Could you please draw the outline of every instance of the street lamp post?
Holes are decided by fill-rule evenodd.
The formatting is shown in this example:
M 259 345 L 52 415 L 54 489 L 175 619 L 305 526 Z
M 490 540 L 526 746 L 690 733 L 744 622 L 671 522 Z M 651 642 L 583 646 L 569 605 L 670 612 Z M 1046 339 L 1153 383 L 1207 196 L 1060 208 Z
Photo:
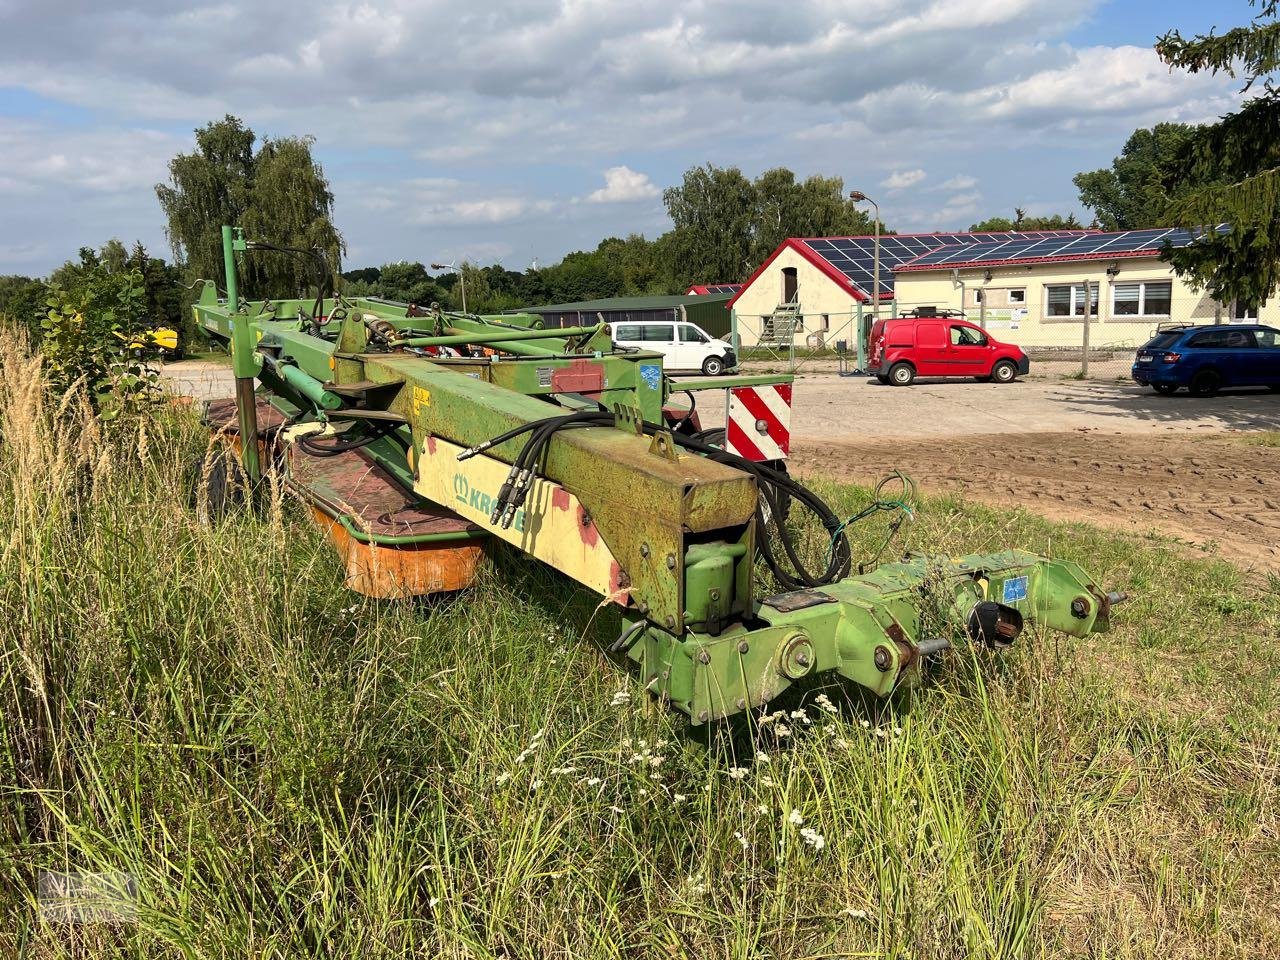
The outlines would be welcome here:
M 878 307 L 880 300 L 880 234 L 881 230 L 878 203 L 860 191 L 854 190 L 849 193 L 849 198 L 856 203 L 867 202 L 873 206 L 875 215 L 874 238 L 872 316 L 873 321 L 878 318 Z
M 467 309 L 465 285 L 465 270 L 457 265 L 455 261 L 447 264 L 435 263 L 431 263 L 431 268 L 439 270 L 446 269 L 454 271 L 458 274 L 461 289 L 462 301 L 462 313 L 468 313 Z
M 875 215 L 874 232 L 873 285 L 871 303 L 872 314 L 870 323 L 873 325 L 878 318 L 880 295 L 880 217 L 878 203 L 857 189 L 849 192 L 849 199 L 856 203 L 868 202 L 873 206 Z M 858 329 L 858 365 L 860 370 L 865 367 L 869 325 L 864 329 Z

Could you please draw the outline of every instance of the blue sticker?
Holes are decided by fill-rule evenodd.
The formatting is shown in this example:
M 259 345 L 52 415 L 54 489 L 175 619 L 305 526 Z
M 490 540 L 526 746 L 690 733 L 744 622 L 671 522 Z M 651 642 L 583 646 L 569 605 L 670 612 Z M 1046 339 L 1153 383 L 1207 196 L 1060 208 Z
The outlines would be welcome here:
M 661 366 L 641 364 L 639 368 L 641 377 L 650 390 L 658 390 L 661 383 L 662 373 Z
M 1026 575 L 1004 580 L 1003 587 L 1003 602 L 1007 604 L 1027 599 L 1028 594 L 1028 579 Z

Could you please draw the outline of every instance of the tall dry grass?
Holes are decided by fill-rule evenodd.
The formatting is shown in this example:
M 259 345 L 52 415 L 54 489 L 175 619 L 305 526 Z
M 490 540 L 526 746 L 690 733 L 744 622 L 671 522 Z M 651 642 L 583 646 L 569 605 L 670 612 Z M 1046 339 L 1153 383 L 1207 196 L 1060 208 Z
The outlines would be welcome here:
M 473 592 L 431 604 L 375 604 L 346 593 L 325 543 L 288 503 L 209 526 L 189 503 L 187 481 L 207 438 L 183 410 L 104 427 L 76 394 L 54 396 L 25 346 L 5 335 L 0 355 L 0 955 L 32 957 L 1062 957 L 1254 957 L 1280 954 L 1276 883 L 1277 585 L 1166 545 L 935 500 L 927 503 L 914 543 L 946 554 L 1016 545 L 1076 558 L 1137 597 L 1112 634 L 1082 642 L 1035 636 L 1002 660 L 962 650 L 916 695 L 885 704 L 866 703 L 833 686 L 779 705 L 752 739 L 728 728 L 701 739 L 635 689 L 623 668 L 600 653 L 595 600 L 535 564 L 500 556 Z M 128 873 L 137 881 L 136 915 L 125 922 L 64 926 L 41 914 L 35 888 L 40 870 Z M 832 487 L 824 491 L 853 513 L 866 491 Z M 880 531 L 867 530 L 857 549 L 872 552 Z

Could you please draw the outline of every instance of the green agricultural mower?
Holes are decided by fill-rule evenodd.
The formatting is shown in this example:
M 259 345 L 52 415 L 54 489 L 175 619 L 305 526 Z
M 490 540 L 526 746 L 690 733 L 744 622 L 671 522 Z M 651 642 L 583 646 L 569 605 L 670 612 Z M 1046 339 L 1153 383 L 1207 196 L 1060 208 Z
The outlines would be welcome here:
M 833 671 L 883 697 L 918 676 L 924 658 L 944 652 L 955 635 L 992 648 L 1008 647 L 1030 623 L 1080 637 L 1108 629 L 1111 609 L 1124 595 L 1104 592 L 1076 565 L 1013 551 L 954 560 L 913 557 L 854 577 L 843 523 L 822 500 L 785 473 L 791 388 L 789 377 L 725 377 L 673 381 L 664 375 L 660 354 L 615 347 L 605 324 L 543 330 L 534 315 L 478 316 L 372 298 L 331 297 L 323 283 L 314 300 L 244 301 L 237 296 L 236 253 L 314 257 L 314 253 L 245 241 L 239 229 L 223 227 L 227 298 L 208 281 L 194 309 L 199 326 L 231 349 L 236 397 L 209 403 L 209 424 L 233 448 L 250 482 L 270 468 L 305 502 L 345 560 L 349 586 L 371 596 L 394 597 L 455 591 L 470 586 L 486 547 L 498 540 L 557 569 L 620 608 L 623 628 L 612 649 L 635 660 L 646 689 L 699 724 L 760 707 L 796 681 Z M 726 390 L 728 412 L 724 426 L 703 429 L 694 405 L 675 407 L 672 393 Z M 831 542 L 816 564 L 802 549 L 794 528 L 812 513 Z M 767 565 L 782 592 L 756 596 L 756 563 Z

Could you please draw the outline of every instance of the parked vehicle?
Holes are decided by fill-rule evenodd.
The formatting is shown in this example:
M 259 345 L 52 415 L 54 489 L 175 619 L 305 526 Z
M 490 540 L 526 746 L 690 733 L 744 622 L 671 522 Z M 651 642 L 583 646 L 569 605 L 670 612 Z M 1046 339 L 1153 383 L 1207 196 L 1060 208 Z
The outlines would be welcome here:
M 1029 358 L 1019 346 L 998 341 L 977 325 L 955 317 L 877 319 L 870 332 L 868 369 L 883 383 L 904 386 L 910 385 L 917 377 L 972 377 L 978 380 L 1008 383 L 1029 372 Z
M 1224 387 L 1247 386 L 1265 386 L 1280 392 L 1280 330 L 1259 324 L 1232 325 L 1193 325 L 1160 328 L 1154 337 L 1137 351 L 1132 369 L 1132 378 L 1139 384 L 1151 386 L 1158 394 L 1172 394 L 1182 387 L 1199 396 L 1211 395 Z
M 683 322 L 636 321 L 609 324 L 614 344 L 620 347 L 632 347 L 661 353 L 664 358 L 664 367 L 669 370 L 688 371 L 699 371 L 709 376 L 718 376 L 727 372 L 736 365 L 736 356 L 730 343 L 711 336 L 695 324 Z

